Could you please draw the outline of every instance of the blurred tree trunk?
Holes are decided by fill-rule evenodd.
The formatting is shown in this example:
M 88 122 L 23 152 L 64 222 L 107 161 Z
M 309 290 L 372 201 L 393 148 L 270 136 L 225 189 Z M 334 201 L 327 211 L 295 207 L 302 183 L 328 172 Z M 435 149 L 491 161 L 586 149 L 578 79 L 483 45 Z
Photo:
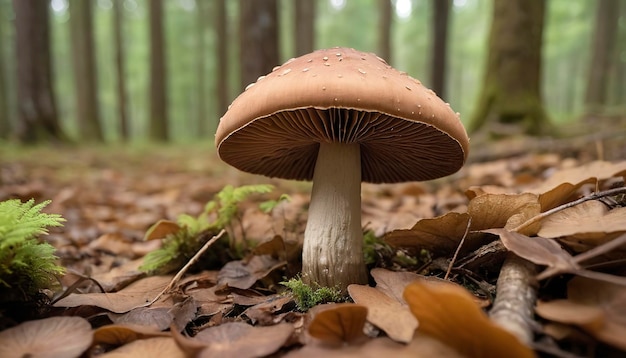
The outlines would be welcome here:
M 591 60 L 589 64 L 588 76 L 585 99 L 586 110 L 588 115 L 596 114 L 602 111 L 602 107 L 607 105 L 608 89 L 610 81 L 610 76 L 615 66 L 612 66 L 613 56 L 616 46 L 616 41 L 618 27 L 619 11 L 619 0 L 597 0 L 596 5 L 595 26 L 592 41 L 591 56 Z
M 0 24 L 0 139 L 8 139 L 11 131 L 11 125 L 9 116 L 8 99 L 8 82 L 5 75 L 6 71 L 5 56 L 5 50 L 8 46 L 4 46 L 5 36 L 2 24 Z M 4 17 L 3 11 L 4 7 L 0 4 L 0 19 Z
M 295 48 L 296 56 L 300 56 L 311 52 L 314 50 L 315 36 L 315 21 L 317 0 L 295 0 L 295 13 L 294 15 L 296 27 L 295 42 Z
M 512 0 L 494 0 L 493 17 L 490 32 L 487 65 L 485 76 L 475 112 L 470 120 L 469 131 L 475 131 L 483 127 L 493 134 L 511 134 L 521 130 L 527 134 L 539 134 L 548 132 L 551 128 L 547 119 L 540 94 L 541 74 L 541 59 L 542 39 L 545 10 L 545 1 Z
M 150 139 L 158 141 L 167 141 L 169 137 L 168 133 L 167 98 L 167 81 L 164 29 L 163 0 L 148 0 L 149 16 L 150 40 L 150 101 L 149 135 Z
M 44 141 L 60 142 L 66 140 L 59 124 L 52 84 L 52 71 L 50 49 L 50 35 L 48 11 L 49 2 L 40 0 L 14 0 L 13 5 L 15 13 L 15 39 L 16 45 L 18 120 L 14 129 L 16 138 L 20 141 L 26 143 L 32 143 Z
M 448 30 L 449 16 L 451 4 L 451 0 L 432 0 L 433 12 L 433 27 L 431 69 L 431 89 L 437 93 L 439 97 L 446 99 L 445 87 L 446 77 L 446 68 L 448 41 Z
M 72 49 L 76 98 L 77 117 L 79 133 L 81 140 L 92 141 L 103 141 L 102 129 L 100 124 L 98 99 L 97 98 L 97 76 L 95 60 L 95 50 L 93 32 L 93 1 L 71 0 L 69 2 Z
M 259 76 L 269 73 L 273 67 L 279 65 L 279 50 L 278 31 L 279 25 L 278 21 L 277 0 L 239 0 L 240 42 L 241 89 L 242 90 L 251 83 L 255 82 Z
M 123 30 L 123 0 L 113 0 L 113 27 L 115 62 L 115 72 L 117 89 L 116 92 L 118 109 L 119 133 L 120 137 L 123 141 L 127 141 L 130 137 L 126 88 L 124 62 L 125 58 L 124 45 L 122 36 Z
M 196 53 L 196 75 L 197 79 L 196 102 L 196 136 L 200 138 L 204 138 L 207 131 L 207 98 L 205 89 L 206 85 L 206 58 L 205 54 L 206 50 L 206 38 L 205 34 L 207 26 L 207 17 L 208 13 L 205 0 L 196 0 L 196 12 L 197 16 L 196 23 L 195 39 L 196 43 L 195 49 Z
M 378 40 L 378 55 L 390 64 L 392 63 L 391 36 L 391 30 L 393 14 L 391 0 L 378 0 L 379 23 Z
M 214 30 L 216 37 L 216 41 L 217 47 L 216 51 L 217 71 L 217 83 L 218 111 L 220 117 L 227 111 L 230 99 L 228 81 L 229 64 L 228 55 L 229 48 L 228 44 L 229 42 L 227 18 L 226 4 L 226 0 L 216 0 L 216 5 L 214 17 Z M 217 123 L 215 123 L 213 128 L 217 128 Z

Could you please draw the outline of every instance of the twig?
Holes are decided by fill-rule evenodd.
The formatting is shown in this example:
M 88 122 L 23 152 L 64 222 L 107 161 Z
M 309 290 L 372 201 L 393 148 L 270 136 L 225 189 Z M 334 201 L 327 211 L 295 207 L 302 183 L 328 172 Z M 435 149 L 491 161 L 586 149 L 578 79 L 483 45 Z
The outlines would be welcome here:
M 173 278 L 170 282 L 155 298 L 143 305 L 138 307 L 147 307 L 151 305 L 160 299 L 166 292 L 170 291 L 192 265 L 197 262 L 200 257 L 207 251 L 210 246 L 220 238 L 226 232 L 223 228 L 218 234 L 214 236 L 208 241 L 202 247 L 187 263 Z
M 533 331 L 532 326 L 533 308 L 536 297 L 535 283 L 536 265 L 518 256 L 511 252 L 509 252 L 501 269 L 497 282 L 496 290 L 497 294 L 492 308 L 489 314 L 491 319 L 496 323 L 513 334 L 525 344 L 530 344 L 533 340 Z
M 460 251 L 461 248 L 468 234 L 471 224 L 471 218 L 470 218 L 466 227 L 464 234 L 459 243 L 451 261 L 449 264 L 448 268 L 444 277 L 444 280 L 447 280 Z

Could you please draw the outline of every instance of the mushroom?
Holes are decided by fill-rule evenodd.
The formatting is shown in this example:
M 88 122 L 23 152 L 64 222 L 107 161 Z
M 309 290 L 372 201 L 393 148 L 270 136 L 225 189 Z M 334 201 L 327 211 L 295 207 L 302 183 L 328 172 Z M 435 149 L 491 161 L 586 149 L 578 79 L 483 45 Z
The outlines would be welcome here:
M 220 121 L 215 138 L 218 154 L 223 161 L 243 171 L 294 180 L 313 180 L 308 222 L 304 233 L 302 279 L 307 282 L 329 287 L 337 287 L 344 291 L 349 284 L 368 282 L 362 251 L 362 240 L 360 182 L 389 183 L 427 180 L 449 175 L 460 169 L 467 158 L 469 139 L 457 113 L 417 80 L 393 68 L 377 55 L 346 48 L 332 48 L 317 51 L 289 60 L 266 76 L 262 76 L 235 99 Z

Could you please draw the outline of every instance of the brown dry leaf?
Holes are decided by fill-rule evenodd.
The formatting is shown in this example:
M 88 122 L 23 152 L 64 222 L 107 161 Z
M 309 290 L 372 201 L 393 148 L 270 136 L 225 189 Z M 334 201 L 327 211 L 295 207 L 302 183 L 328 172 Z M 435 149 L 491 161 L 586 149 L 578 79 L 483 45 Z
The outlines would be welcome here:
M 410 230 L 396 230 L 389 233 L 384 237 L 385 242 L 394 247 L 421 249 L 425 249 L 436 255 L 446 255 L 455 250 L 466 232 L 470 215 L 463 213 L 459 213 L 451 212 L 439 217 L 419 220 Z M 463 247 L 464 251 L 470 251 L 478 247 L 483 243 L 473 242 L 470 238 Z
M 563 238 L 568 242 L 579 244 L 583 246 L 582 249 L 596 246 L 614 238 L 606 234 L 621 233 L 626 231 L 626 207 L 622 207 L 609 210 L 606 205 L 598 201 L 590 200 L 570 208 L 565 209 L 543 219 L 538 235 L 548 238 Z M 582 247 L 574 247 L 578 252 Z
M 124 313 L 136 308 L 141 307 L 152 300 L 168 285 L 173 276 L 151 276 L 135 282 L 115 293 L 89 293 L 83 294 L 73 293 L 55 303 L 54 307 L 76 307 L 85 305 L 88 306 L 97 306 L 108 310 L 115 313 Z
M 196 336 L 191 339 L 184 339 L 178 336 L 177 339 L 179 344 L 183 347 L 188 346 L 192 350 L 197 349 L 199 343 L 205 346 L 196 357 L 227 357 L 250 358 L 267 356 L 275 352 L 285 344 L 294 331 L 293 325 L 283 323 L 271 326 L 259 327 L 240 322 L 227 322 L 215 327 L 211 327 L 199 332 Z
M 279 311 L 282 311 L 285 305 L 293 302 L 293 297 L 290 295 L 283 295 L 277 294 L 270 296 L 264 296 L 264 301 L 256 304 L 244 311 L 244 313 L 254 324 L 267 325 L 276 323 L 276 316 Z
M 88 245 L 89 248 L 94 250 L 101 251 L 119 256 L 132 258 L 134 257 L 134 253 L 132 249 L 133 244 L 131 240 L 125 236 L 119 233 L 108 233 L 102 235 L 95 240 L 91 241 Z
M 91 327 L 87 320 L 80 317 L 52 317 L 39 320 L 25 322 L 19 325 L 0 332 L 0 357 L 7 358 L 37 357 L 38 358 L 77 357 L 87 350 L 91 344 L 93 335 Z
M 488 194 L 477 196 L 469 202 L 468 209 L 468 213 L 471 218 L 471 230 L 476 231 L 494 228 L 502 228 L 508 225 L 513 225 L 513 223 L 509 223 L 510 219 L 516 215 L 522 215 L 515 222 L 519 221 L 523 218 L 529 218 L 540 213 L 540 207 L 537 195 L 528 193 L 522 194 Z
M 178 347 L 176 341 L 170 337 L 155 337 L 157 338 L 152 338 L 136 340 L 112 351 L 99 356 L 97 357 L 110 358 L 146 357 L 186 358 L 187 357 L 182 349 Z
M 557 187 L 563 183 L 568 183 L 576 185 L 587 182 L 594 182 L 598 180 L 605 180 L 613 177 L 626 175 L 626 161 L 618 162 L 614 163 L 605 161 L 594 161 L 577 167 L 564 169 L 557 172 L 552 175 L 538 187 L 532 191 L 536 193 L 545 193 Z
M 176 222 L 162 219 L 157 222 L 150 227 L 146 232 L 144 238 L 145 241 L 162 239 L 171 234 L 175 234 L 179 232 L 181 228 Z
M 626 175 L 626 161 L 614 163 L 602 161 L 595 161 L 584 165 L 573 168 L 564 169 L 555 173 L 539 186 L 531 191 L 540 195 L 540 200 L 542 211 L 546 211 L 564 203 L 569 201 L 570 198 L 583 184 L 594 183 L 608 179 L 613 177 Z
M 462 356 L 451 348 L 434 339 L 425 335 L 416 334 L 414 338 L 407 344 L 398 343 L 386 337 L 383 337 L 369 340 L 363 344 L 356 346 L 354 345 L 344 346 L 340 348 L 317 345 L 307 345 L 300 349 L 289 352 L 284 358 L 379 358 L 383 357 L 404 358 L 430 358 L 434 357 L 453 358 L 468 358 Z
M 343 303 L 341 304 L 333 304 L 318 306 L 320 311 L 315 314 L 308 327 L 308 333 L 313 337 L 323 344 L 338 346 L 346 343 L 351 344 L 357 343 L 365 336 L 363 331 L 366 320 L 368 310 L 365 306 L 351 303 Z
M 118 291 L 132 282 L 145 275 L 145 272 L 140 271 L 139 268 L 144 262 L 144 258 L 139 258 L 134 260 L 125 262 L 106 271 L 94 274 L 92 278 L 99 283 L 102 288 L 107 292 L 111 292 Z
M 396 341 L 406 343 L 412 339 L 418 323 L 414 316 L 410 314 L 408 306 L 387 295 L 379 290 L 370 286 L 353 284 L 348 286 L 348 291 L 354 302 L 367 307 L 367 320 L 387 333 L 390 338 Z
M 273 258 L 269 255 L 261 255 L 257 256 L 254 256 L 246 262 L 240 260 L 227 262 L 218 273 L 218 285 L 222 286 L 227 284 L 229 287 L 233 287 L 241 289 L 247 289 L 253 286 L 256 281 L 266 276 L 274 270 L 285 265 L 285 261 L 280 261 Z
M 170 337 L 170 334 L 154 328 L 141 325 L 115 324 L 110 324 L 97 328 L 93 333 L 93 345 L 104 344 L 112 346 L 120 346 L 136 340 L 155 337 Z
M 406 304 L 403 295 L 405 289 L 408 284 L 416 280 L 423 278 L 424 276 L 409 272 L 399 272 L 388 270 L 381 268 L 374 268 L 370 272 L 376 282 L 376 288 L 390 297 L 403 304 Z
M 623 307 L 626 300 L 626 287 L 602 281 L 581 277 L 575 277 L 568 284 L 568 300 L 556 300 L 548 302 L 539 302 L 536 307 L 537 314 L 546 319 L 557 322 L 577 325 L 599 340 L 618 348 L 626 351 L 626 312 Z
M 543 265 L 555 269 L 557 273 L 574 272 L 580 271 L 580 267 L 569 253 L 562 248 L 558 243 L 553 240 L 541 237 L 530 237 L 516 232 L 512 232 L 505 229 L 491 229 L 482 231 L 493 234 L 498 235 L 506 248 L 521 257 L 538 265 Z
M 434 284 L 427 281 L 417 281 L 407 286 L 404 296 L 419 323 L 418 331 L 435 338 L 468 357 L 534 357 L 532 350 L 523 344 L 515 337 L 489 320 L 487 316 L 476 304 L 468 291 L 456 285 Z

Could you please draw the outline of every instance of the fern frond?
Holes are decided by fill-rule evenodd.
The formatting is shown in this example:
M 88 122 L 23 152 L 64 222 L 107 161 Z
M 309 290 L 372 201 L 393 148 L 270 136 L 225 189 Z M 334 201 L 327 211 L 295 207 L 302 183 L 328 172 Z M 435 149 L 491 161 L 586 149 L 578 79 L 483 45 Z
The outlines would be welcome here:
M 54 254 L 55 248 L 47 243 L 39 241 L 37 236 L 48 233 L 48 227 L 62 226 L 63 219 L 60 215 L 43 213 L 40 211 L 51 201 L 46 201 L 36 205 L 32 199 L 24 203 L 14 199 L 0 202 L 0 284 L 6 288 L 23 292 L 26 296 L 33 295 L 41 289 L 48 287 L 53 283 L 54 276 L 64 272 L 64 268 L 55 263 L 57 258 Z

